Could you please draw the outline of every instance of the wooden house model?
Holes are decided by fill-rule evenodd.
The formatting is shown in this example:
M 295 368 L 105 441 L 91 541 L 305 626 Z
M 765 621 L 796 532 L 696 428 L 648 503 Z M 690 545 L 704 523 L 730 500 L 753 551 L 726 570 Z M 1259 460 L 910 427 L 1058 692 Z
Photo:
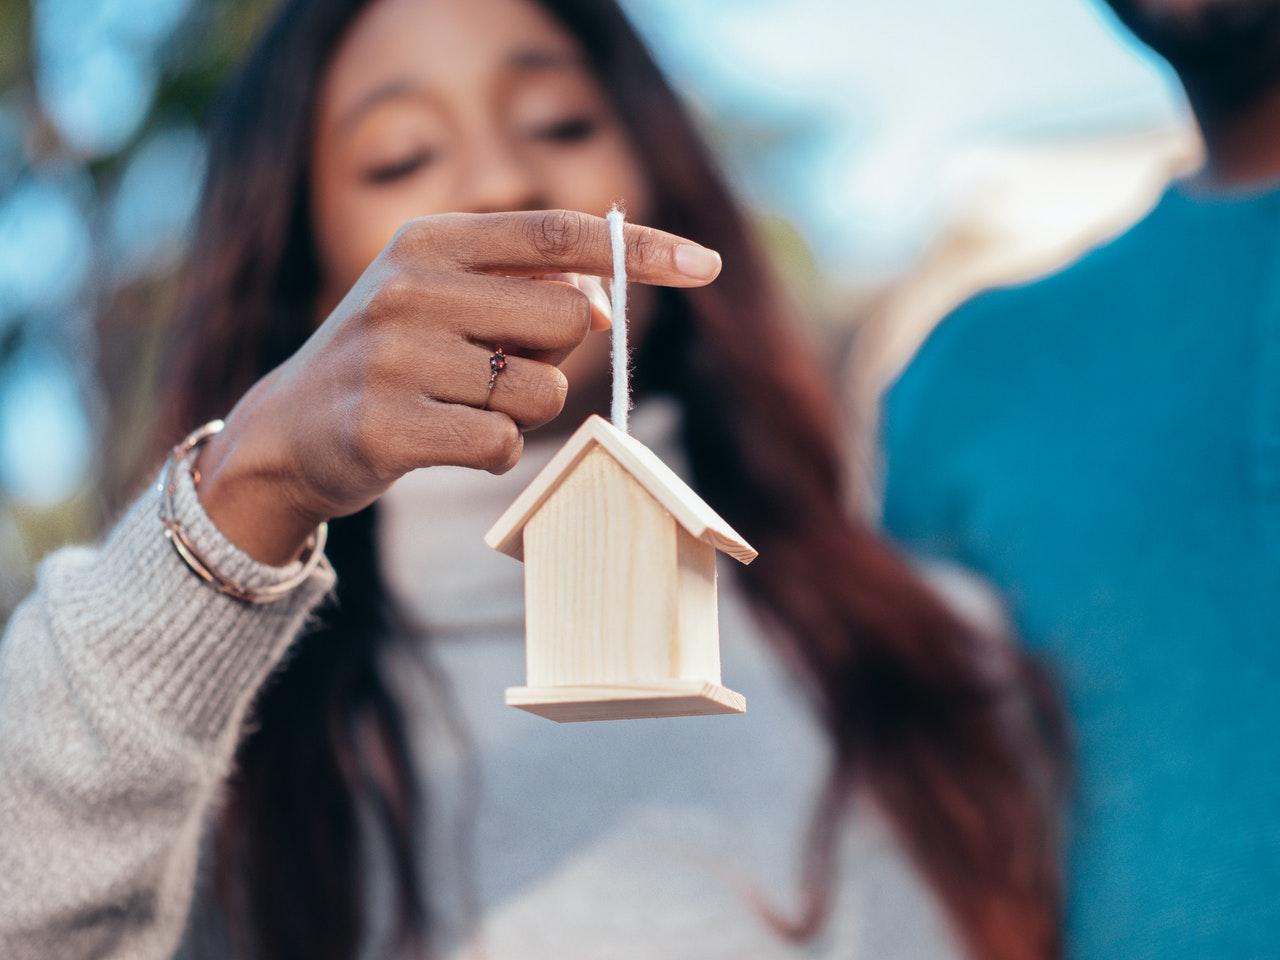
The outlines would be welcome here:
M 594 415 L 579 428 L 488 532 L 487 544 L 525 563 L 527 685 L 506 690 L 506 703 L 560 722 L 745 712 L 745 697 L 721 685 L 717 608 L 716 551 L 748 564 L 757 553 L 646 446 Z

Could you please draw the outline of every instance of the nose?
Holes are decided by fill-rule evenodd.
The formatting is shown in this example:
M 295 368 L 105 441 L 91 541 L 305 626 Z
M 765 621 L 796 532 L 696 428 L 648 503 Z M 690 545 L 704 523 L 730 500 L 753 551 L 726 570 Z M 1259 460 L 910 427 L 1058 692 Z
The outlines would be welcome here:
M 546 204 L 537 180 L 534 168 L 501 136 L 490 136 L 470 149 L 462 186 L 462 208 L 468 212 L 483 213 L 544 208 Z

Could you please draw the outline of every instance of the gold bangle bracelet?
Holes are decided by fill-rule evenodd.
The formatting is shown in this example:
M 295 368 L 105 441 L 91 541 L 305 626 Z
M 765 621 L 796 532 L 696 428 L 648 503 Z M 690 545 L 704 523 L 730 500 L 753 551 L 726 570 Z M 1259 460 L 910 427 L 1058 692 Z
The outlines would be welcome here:
M 308 579 L 325 558 L 323 553 L 327 537 L 327 523 L 321 523 L 309 537 L 300 556 L 301 568 L 286 580 L 263 588 L 251 589 L 220 573 L 201 555 L 176 518 L 177 471 L 186 465 L 193 454 L 203 443 L 223 429 L 224 421 L 214 420 L 196 429 L 173 448 L 163 468 L 159 483 L 161 497 L 160 518 L 166 538 L 189 569 L 200 579 L 218 592 L 248 604 L 266 604 L 280 600 Z M 198 474 L 192 477 L 198 484 Z

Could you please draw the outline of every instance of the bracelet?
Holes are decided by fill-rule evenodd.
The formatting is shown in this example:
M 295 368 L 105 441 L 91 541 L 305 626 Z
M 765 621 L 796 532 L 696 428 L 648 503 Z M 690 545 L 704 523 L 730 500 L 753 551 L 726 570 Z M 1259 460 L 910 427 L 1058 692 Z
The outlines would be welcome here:
M 263 604 L 278 601 L 307 580 L 324 559 L 323 553 L 328 531 L 327 523 L 321 523 L 307 539 L 300 559 L 302 566 L 299 571 L 282 582 L 258 589 L 251 589 L 220 573 L 202 557 L 176 518 L 175 498 L 177 489 L 177 471 L 186 465 L 195 451 L 205 442 L 224 428 L 224 420 L 214 420 L 196 429 L 173 448 L 162 470 L 158 488 L 161 495 L 160 516 L 165 538 L 172 544 L 177 554 L 195 575 L 219 592 L 244 603 Z M 193 480 L 198 486 L 199 474 L 193 470 Z

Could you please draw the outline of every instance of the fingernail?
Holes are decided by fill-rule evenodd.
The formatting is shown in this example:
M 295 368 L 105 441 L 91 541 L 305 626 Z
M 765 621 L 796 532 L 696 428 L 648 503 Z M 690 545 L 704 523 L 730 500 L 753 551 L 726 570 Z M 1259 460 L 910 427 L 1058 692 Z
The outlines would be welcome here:
M 702 280 L 710 280 L 717 276 L 721 268 L 721 257 L 714 251 L 695 244 L 683 244 L 676 247 L 674 258 L 677 269 L 686 276 Z

